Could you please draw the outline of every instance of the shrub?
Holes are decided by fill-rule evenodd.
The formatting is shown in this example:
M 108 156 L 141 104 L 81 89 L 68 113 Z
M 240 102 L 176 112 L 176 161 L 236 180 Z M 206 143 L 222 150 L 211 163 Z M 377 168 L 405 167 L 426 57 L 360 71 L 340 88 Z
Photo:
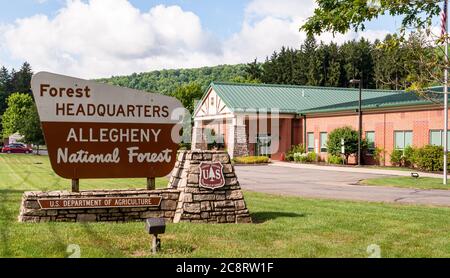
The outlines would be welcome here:
M 233 159 L 235 163 L 240 164 L 262 164 L 267 163 L 269 162 L 269 158 L 265 156 L 249 156 L 245 157 L 236 157 Z
M 378 165 L 386 163 L 385 162 L 385 150 L 382 148 L 380 148 L 376 147 L 374 153 L 374 159 L 377 163 Z
M 345 147 L 345 157 L 347 162 L 349 156 L 358 152 L 358 139 L 359 135 L 357 131 L 348 126 L 346 127 L 338 128 L 332 131 L 328 136 L 327 144 L 328 154 L 337 156 L 341 155 L 341 140 L 344 139 Z M 367 141 L 363 139 L 361 143 L 362 143 L 361 148 L 363 150 L 367 148 Z
M 393 150 L 390 156 L 390 161 L 392 165 L 397 166 L 402 166 L 403 158 L 402 160 L 403 155 L 403 151 L 401 150 Z
M 301 145 L 293 145 L 290 150 L 286 153 L 285 160 L 288 161 L 295 161 L 294 156 L 294 154 L 299 153 L 303 154 L 304 153 L 306 152 L 305 148 L 303 144 L 299 144 Z
M 404 150 L 402 160 L 403 158 L 402 165 L 408 167 L 413 167 L 415 163 L 416 156 L 415 154 L 417 150 L 416 148 L 409 146 L 407 146 Z
M 303 163 L 308 162 L 308 159 L 307 154 L 303 153 L 295 153 L 294 156 L 294 161 L 297 162 Z
M 307 162 L 315 162 L 317 159 L 317 154 L 314 152 L 310 152 L 308 153 L 307 154 Z
M 344 161 L 341 156 L 332 155 L 328 155 L 327 160 L 328 163 L 331 164 L 343 164 Z
M 415 161 L 416 165 L 420 170 L 429 171 L 443 171 L 443 147 L 437 146 L 428 145 L 424 147 L 416 150 Z

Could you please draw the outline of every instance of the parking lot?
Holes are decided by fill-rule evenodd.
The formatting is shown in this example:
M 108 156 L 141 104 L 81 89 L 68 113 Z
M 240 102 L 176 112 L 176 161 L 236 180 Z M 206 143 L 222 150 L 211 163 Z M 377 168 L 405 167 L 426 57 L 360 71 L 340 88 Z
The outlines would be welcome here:
M 391 202 L 415 204 L 423 204 L 445 206 L 450 206 L 450 190 L 425 190 L 368 186 L 364 186 L 357 184 L 361 180 L 371 178 L 382 177 L 382 175 L 364 173 L 344 172 L 340 171 L 292 168 L 273 165 L 265 166 L 236 166 L 236 170 L 242 189 L 275 194 L 330 199 L 381 202 Z

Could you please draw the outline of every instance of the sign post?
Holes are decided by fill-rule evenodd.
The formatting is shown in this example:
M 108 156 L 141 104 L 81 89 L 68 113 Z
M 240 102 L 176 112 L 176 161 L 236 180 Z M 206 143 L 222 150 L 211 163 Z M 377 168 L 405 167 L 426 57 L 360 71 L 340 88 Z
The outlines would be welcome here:
M 40 72 L 32 77 L 32 88 L 42 126 L 52 168 L 59 176 L 72 180 L 72 192 L 79 192 L 79 179 L 95 178 L 147 178 L 147 189 L 155 189 L 155 178 L 169 175 L 175 163 L 178 144 L 174 138 L 175 130 L 182 127 L 177 109 L 185 109 L 177 99 L 163 95 L 138 91 L 45 72 Z

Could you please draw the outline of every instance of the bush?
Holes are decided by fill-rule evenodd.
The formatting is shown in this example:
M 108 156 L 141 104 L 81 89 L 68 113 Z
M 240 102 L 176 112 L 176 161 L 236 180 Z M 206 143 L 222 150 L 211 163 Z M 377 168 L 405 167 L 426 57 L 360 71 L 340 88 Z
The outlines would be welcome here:
M 328 163 L 331 164 L 343 164 L 344 161 L 341 156 L 332 155 L 328 155 L 327 160 Z
M 392 165 L 397 166 L 402 166 L 403 158 L 402 160 L 403 155 L 403 151 L 401 150 L 393 150 L 390 156 L 390 161 Z
M 303 163 L 308 162 L 308 159 L 307 154 L 303 153 L 295 153 L 294 156 L 294 161 L 297 162 Z
M 403 158 L 402 165 L 408 167 L 413 167 L 415 164 L 416 155 L 415 154 L 417 150 L 416 148 L 409 146 L 404 149 L 402 160 Z
M 383 166 L 385 162 L 385 150 L 382 148 L 376 147 L 374 153 L 374 159 L 378 165 L 382 164 Z
M 429 171 L 443 171 L 443 147 L 429 145 L 422 148 L 416 149 L 415 162 L 417 166 L 420 170 Z
M 347 162 L 349 156 L 358 153 L 358 141 L 359 133 L 355 130 L 348 126 L 346 127 L 338 128 L 334 130 L 328 135 L 327 146 L 328 154 L 337 156 L 341 156 L 341 140 L 344 139 L 345 147 L 345 157 Z M 367 142 L 364 138 L 361 143 L 361 148 L 363 152 L 367 148 Z
M 235 163 L 240 164 L 264 164 L 269 162 L 269 158 L 265 156 L 248 156 L 246 157 L 236 157 L 233 159 Z
M 303 144 L 299 144 L 301 145 L 296 145 L 292 146 L 290 150 L 286 153 L 285 160 L 288 161 L 295 161 L 294 156 L 294 154 L 298 153 L 302 154 L 306 152 L 306 150 Z
M 307 153 L 307 161 L 310 162 L 315 162 L 317 159 L 317 154 L 314 152 L 311 152 Z

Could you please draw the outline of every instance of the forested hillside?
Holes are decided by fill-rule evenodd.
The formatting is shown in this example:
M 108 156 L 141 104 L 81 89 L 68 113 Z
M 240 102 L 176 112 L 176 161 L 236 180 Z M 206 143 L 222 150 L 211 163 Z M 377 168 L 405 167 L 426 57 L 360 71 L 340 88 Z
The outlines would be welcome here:
M 350 79 L 363 79 L 363 88 L 394 89 L 404 89 L 410 86 L 410 76 L 420 74 L 421 65 L 416 56 L 426 57 L 428 49 L 420 48 L 418 36 L 410 36 L 406 45 L 392 45 L 391 41 L 397 37 L 388 35 L 383 41 L 377 40 L 373 43 L 365 39 L 349 41 L 341 45 L 333 43 L 325 44 L 310 37 L 297 49 L 284 47 L 268 56 L 264 62 L 255 61 L 249 64 L 225 65 L 195 69 L 162 70 L 102 79 L 100 81 L 116 85 L 147 91 L 154 91 L 173 95 L 177 88 L 195 82 L 204 90 L 211 81 L 260 82 L 270 84 L 281 84 L 338 87 L 350 87 Z
M 212 67 L 205 67 L 194 69 L 180 69 L 160 70 L 144 73 L 134 74 L 127 76 L 114 76 L 111 78 L 100 79 L 99 81 L 114 85 L 122 86 L 140 90 L 158 92 L 169 95 L 174 93 L 179 86 L 193 82 L 197 83 L 204 89 L 213 81 L 239 81 L 246 75 L 245 70 L 247 65 L 240 64 L 238 65 L 223 65 Z

